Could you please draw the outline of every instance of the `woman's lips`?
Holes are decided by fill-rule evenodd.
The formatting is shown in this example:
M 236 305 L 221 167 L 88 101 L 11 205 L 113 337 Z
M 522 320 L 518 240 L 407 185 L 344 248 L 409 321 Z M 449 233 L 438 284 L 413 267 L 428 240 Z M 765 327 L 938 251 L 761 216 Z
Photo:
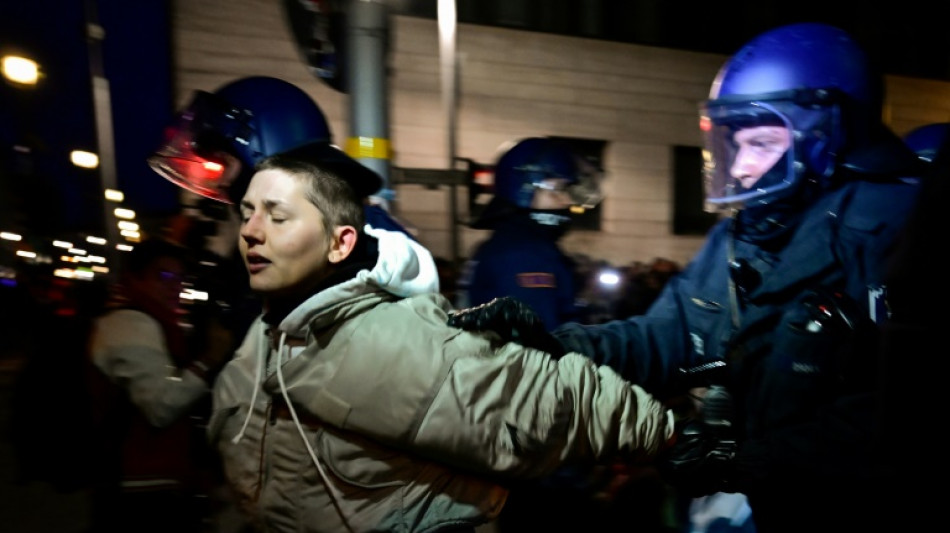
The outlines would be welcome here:
M 260 272 L 264 270 L 269 265 L 265 263 L 248 263 L 248 266 L 247 266 L 249 274 L 255 274 Z
M 270 263 L 270 261 L 263 257 L 255 254 L 249 254 L 246 259 L 247 269 L 250 274 L 254 274 L 258 273 L 267 268 Z

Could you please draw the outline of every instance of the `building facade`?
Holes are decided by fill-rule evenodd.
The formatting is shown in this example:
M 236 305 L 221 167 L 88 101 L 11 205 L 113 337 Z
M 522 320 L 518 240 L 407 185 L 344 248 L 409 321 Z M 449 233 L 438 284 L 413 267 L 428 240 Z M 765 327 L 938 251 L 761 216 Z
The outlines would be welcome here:
M 600 230 L 573 230 L 563 240 L 565 250 L 619 265 L 663 256 L 685 264 L 702 243 L 703 235 L 673 233 L 676 151 L 702 145 L 698 122 L 698 105 L 706 98 L 712 80 L 727 56 L 459 23 L 456 37 L 457 81 L 455 156 L 491 164 L 501 143 L 522 137 L 540 135 L 604 141 L 605 199 L 600 210 Z M 194 2 L 172 1 L 173 87 L 177 105 L 185 105 L 193 90 L 212 90 L 236 78 L 253 75 L 277 76 L 301 87 L 315 99 L 330 120 L 336 143 L 342 145 L 350 133 L 348 123 L 350 96 L 336 90 L 313 75 L 298 50 L 281 3 L 271 0 L 208 0 Z M 447 114 L 443 104 L 437 21 L 392 14 L 386 71 L 392 167 L 446 169 L 449 158 Z M 435 255 L 463 260 L 487 232 L 467 228 L 468 189 L 395 183 L 391 209 Z M 950 120 L 950 82 L 887 76 L 885 120 L 899 136 L 922 124 Z

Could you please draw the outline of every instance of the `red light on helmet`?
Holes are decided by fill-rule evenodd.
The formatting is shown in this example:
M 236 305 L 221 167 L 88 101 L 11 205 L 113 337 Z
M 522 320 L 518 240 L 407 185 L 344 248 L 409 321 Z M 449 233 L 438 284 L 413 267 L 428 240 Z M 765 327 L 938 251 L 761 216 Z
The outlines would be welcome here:
M 205 161 L 203 164 L 204 168 L 210 173 L 214 173 L 219 174 L 223 173 L 225 167 L 222 164 L 211 161 Z
M 199 155 L 196 151 L 196 144 L 193 131 L 186 127 L 170 128 L 166 133 L 166 143 L 148 159 L 148 164 L 159 174 L 177 185 L 202 196 L 225 203 L 232 203 L 228 194 L 228 189 L 240 170 L 241 164 L 237 158 L 225 152 L 220 151 Z
M 237 173 L 236 169 L 240 167 L 240 163 L 235 159 L 231 162 L 218 162 L 202 158 L 194 154 L 172 156 L 166 155 L 160 152 L 150 157 L 148 161 L 151 167 L 162 176 L 180 186 L 192 192 L 211 199 L 227 203 L 232 203 L 228 195 L 228 189 Z M 222 154 L 225 159 L 231 157 L 226 154 Z

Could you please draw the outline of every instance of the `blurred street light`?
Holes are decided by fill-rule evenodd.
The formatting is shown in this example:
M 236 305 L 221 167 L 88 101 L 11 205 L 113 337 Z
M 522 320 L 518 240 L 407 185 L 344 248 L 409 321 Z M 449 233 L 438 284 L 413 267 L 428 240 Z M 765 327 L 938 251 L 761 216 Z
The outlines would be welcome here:
M 98 167 L 99 161 L 98 155 L 87 151 L 79 150 L 73 150 L 70 154 L 70 161 L 78 167 L 92 169 Z
M 17 56 L 10 55 L 2 57 L 2 72 L 4 77 L 10 81 L 18 84 L 27 85 L 36 85 L 39 78 L 39 68 L 36 62 L 28 58 Z
M 607 287 L 614 287 L 618 285 L 621 280 L 619 272 L 613 269 L 605 269 L 600 272 L 598 276 L 598 281 L 602 286 Z
M 140 227 L 137 223 L 126 221 L 118 221 L 117 226 L 120 230 L 135 231 L 139 231 Z

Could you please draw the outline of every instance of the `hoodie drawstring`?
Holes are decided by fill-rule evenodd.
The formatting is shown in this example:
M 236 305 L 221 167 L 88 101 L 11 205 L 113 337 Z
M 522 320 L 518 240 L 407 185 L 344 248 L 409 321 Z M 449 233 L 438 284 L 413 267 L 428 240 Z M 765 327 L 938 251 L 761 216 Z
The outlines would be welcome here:
M 257 351 L 258 357 L 257 366 L 255 370 L 254 387 L 247 415 L 244 421 L 241 429 L 238 434 L 231 439 L 232 444 L 237 444 L 243 437 L 253 414 L 254 409 L 258 392 L 261 387 L 263 372 L 264 367 L 266 363 L 266 357 L 263 355 L 269 352 L 269 347 L 259 346 Z M 267 344 L 267 337 L 265 336 L 261 344 Z
M 321 478 L 325 483 L 334 505 L 343 523 L 349 531 L 353 532 L 343 511 L 340 502 L 343 498 L 343 496 L 330 481 L 301 424 L 292 403 L 289 398 L 283 377 L 282 370 L 282 357 L 285 347 L 285 341 L 288 333 L 282 331 L 277 351 L 276 370 L 280 391 L 288 410 L 308 452 Z

